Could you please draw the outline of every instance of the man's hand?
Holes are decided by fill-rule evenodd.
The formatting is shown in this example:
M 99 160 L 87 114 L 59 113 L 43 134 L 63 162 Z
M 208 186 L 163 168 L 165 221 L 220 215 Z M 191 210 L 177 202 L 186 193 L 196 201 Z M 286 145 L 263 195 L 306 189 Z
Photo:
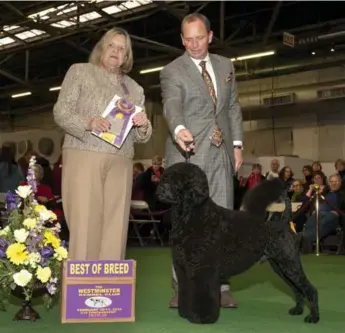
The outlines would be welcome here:
M 195 141 L 192 135 L 189 130 L 185 129 L 181 129 L 177 134 L 176 136 L 176 140 L 179 145 L 183 151 L 190 151 L 194 150 L 195 146 L 194 143 L 187 145 L 186 144 L 186 143 Z
M 243 160 L 242 149 L 235 148 L 234 150 L 235 164 L 235 172 L 238 172 L 241 166 L 242 166 Z

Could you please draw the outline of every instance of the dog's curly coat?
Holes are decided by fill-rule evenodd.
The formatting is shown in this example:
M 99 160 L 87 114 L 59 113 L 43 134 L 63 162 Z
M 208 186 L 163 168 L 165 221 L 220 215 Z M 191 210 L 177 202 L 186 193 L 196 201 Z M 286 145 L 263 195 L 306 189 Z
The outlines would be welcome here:
M 296 305 L 288 312 L 292 315 L 299 315 L 303 313 L 305 297 L 310 303 L 310 314 L 305 318 L 306 322 L 315 323 L 319 321 L 318 295 L 317 291 L 308 280 L 303 270 L 300 259 L 296 236 L 289 226 L 286 220 L 270 222 L 265 220 L 267 206 L 278 200 L 283 191 L 283 184 L 278 180 L 264 181 L 258 185 L 245 196 L 241 211 L 232 211 L 216 205 L 209 196 L 209 190 L 206 175 L 198 166 L 188 163 L 177 163 L 166 169 L 162 176 L 157 191 L 158 200 L 171 204 L 171 221 L 172 225 L 171 238 L 173 246 L 173 262 L 179 284 L 178 295 L 180 316 L 194 323 L 213 323 L 217 321 L 220 313 L 220 277 L 228 278 L 241 273 L 253 266 L 262 256 L 266 255 L 273 269 L 292 289 L 296 298 Z

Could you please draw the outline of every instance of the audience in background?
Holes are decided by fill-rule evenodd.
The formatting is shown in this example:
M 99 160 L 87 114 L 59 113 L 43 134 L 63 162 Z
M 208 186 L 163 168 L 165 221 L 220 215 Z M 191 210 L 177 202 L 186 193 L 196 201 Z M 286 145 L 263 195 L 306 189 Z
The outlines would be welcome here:
M 247 180 L 244 184 L 242 183 L 245 189 L 246 190 L 250 190 L 253 188 L 263 180 L 266 178 L 262 175 L 262 168 L 261 164 L 256 163 L 252 165 L 252 171 Z
M 291 196 L 293 191 L 292 188 L 292 184 L 294 180 L 293 177 L 293 173 L 289 166 L 284 166 L 280 171 L 279 173 L 279 177 L 283 182 L 285 184 L 286 188 L 288 191 L 289 196 Z
M 145 169 L 142 163 L 138 162 L 133 164 L 133 176 L 132 195 L 132 200 L 144 200 L 144 193 L 143 178 L 143 174 L 145 170 Z
M 320 190 L 325 200 L 321 200 L 319 208 L 319 238 L 321 240 L 330 234 L 336 231 L 339 226 L 339 220 L 342 214 L 345 210 L 345 194 L 341 187 L 341 179 L 339 175 L 335 174 L 329 177 L 329 188 L 322 184 L 324 181 L 320 171 L 314 175 L 314 182 L 320 186 Z M 303 240 L 303 251 L 307 253 L 312 252 L 312 247 L 316 240 L 316 216 L 315 211 L 308 217 L 302 232 Z M 309 199 L 315 190 L 312 186 L 306 194 Z
M 300 202 L 300 198 L 304 191 L 303 185 L 302 185 L 301 181 L 297 180 L 294 180 L 292 184 L 292 190 L 293 192 L 291 198 L 291 202 Z
M 7 146 L 2 146 L 0 156 L 0 192 L 5 193 L 9 191 L 14 192 L 18 186 L 24 179 L 23 175 L 20 169 L 15 161 L 15 157 L 14 156 L 11 148 Z
M 59 159 L 54 163 L 52 173 L 52 184 L 53 184 L 52 188 L 54 195 L 61 197 L 62 193 L 62 187 L 61 189 L 62 181 L 62 154 L 60 154 Z
M 310 184 L 312 184 L 313 170 L 312 166 L 310 165 L 305 165 L 302 170 L 304 177 L 304 182 L 303 186 L 305 191 L 307 191 L 309 188 Z
M 273 159 L 271 162 L 271 171 L 267 172 L 266 175 L 266 179 L 270 180 L 279 177 L 279 169 L 280 165 L 278 160 L 277 159 Z

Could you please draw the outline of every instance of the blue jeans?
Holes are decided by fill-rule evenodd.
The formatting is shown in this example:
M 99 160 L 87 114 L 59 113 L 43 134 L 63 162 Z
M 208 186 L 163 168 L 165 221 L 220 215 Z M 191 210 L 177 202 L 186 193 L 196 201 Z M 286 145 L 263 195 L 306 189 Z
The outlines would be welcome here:
M 335 231 L 339 225 L 339 216 L 334 213 L 330 211 L 321 211 L 319 214 L 320 231 L 319 235 L 320 239 L 321 239 L 327 236 L 331 233 Z M 314 212 L 307 220 L 305 224 L 303 232 L 303 236 L 309 239 L 313 244 L 316 240 L 316 216 Z

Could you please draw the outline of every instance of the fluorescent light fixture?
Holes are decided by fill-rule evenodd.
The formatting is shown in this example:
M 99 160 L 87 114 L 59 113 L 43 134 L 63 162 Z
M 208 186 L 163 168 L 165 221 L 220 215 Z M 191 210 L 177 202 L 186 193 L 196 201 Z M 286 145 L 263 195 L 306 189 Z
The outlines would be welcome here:
M 266 51 L 268 52 L 264 52 L 253 54 L 242 56 L 235 58 L 231 58 L 231 61 L 237 61 L 250 59 L 263 57 L 266 56 L 270 56 L 275 54 L 275 51 Z M 158 71 L 160 71 L 165 67 L 155 67 L 157 68 L 153 68 L 142 70 L 141 69 L 140 74 L 146 74 Z
M 10 44 L 15 42 L 16 41 L 9 37 L 3 37 L 5 38 L 0 38 L 0 45 L 5 45 Z
M 158 71 L 160 71 L 165 67 L 155 67 L 157 68 L 152 68 L 144 70 L 142 70 L 141 69 L 140 74 L 146 74 Z
M 48 90 L 50 91 L 57 91 L 61 89 L 61 86 L 56 86 L 58 87 L 53 87 Z
M 263 57 L 268 56 L 274 55 L 275 53 L 275 51 L 268 51 L 266 52 L 257 53 L 243 56 L 242 56 L 235 58 L 230 59 L 233 61 L 238 61 L 251 59 Z
M 33 93 L 29 92 L 22 92 L 24 93 L 15 94 L 10 97 L 14 98 L 17 98 L 31 95 Z

